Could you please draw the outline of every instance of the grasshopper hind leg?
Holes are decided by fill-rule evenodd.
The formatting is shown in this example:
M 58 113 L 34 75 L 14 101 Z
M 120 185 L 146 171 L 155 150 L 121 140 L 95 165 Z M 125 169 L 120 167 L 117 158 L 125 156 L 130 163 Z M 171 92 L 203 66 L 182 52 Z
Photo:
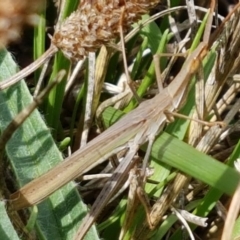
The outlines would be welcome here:
M 152 148 L 155 138 L 155 136 L 150 136 L 152 137 L 149 137 L 148 145 L 147 148 L 143 161 L 141 174 L 144 180 L 143 182 L 145 182 L 146 178 L 146 170 L 148 165 L 151 152 Z

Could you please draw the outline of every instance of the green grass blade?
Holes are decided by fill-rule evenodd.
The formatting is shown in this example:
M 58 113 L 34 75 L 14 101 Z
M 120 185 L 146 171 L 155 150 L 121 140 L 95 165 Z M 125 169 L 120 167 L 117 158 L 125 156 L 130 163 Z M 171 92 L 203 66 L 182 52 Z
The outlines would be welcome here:
M 46 102 L 46 108 L 45 106 L 46 111 L 45 116 L 49 127 L 55 130 L 52 134 L 55 137 L 60 124 L 58 119 L 60 119 L 60 114 L 62 110 L 62 106 L 64 95 L 65 86 L 67 77 L 65 77 L 65 79 L 50 93 L 48 98 Z M 50 83 L 54 78 L 55 80 L 56 75 L 60 70 L 65 69 L 68 74 L 70 67 L 70 61 L 65 58 L 62 53 L 58 52 L 55 56 L 54 62 L 53 69 L 50 79 Z M 65 3 L 61 17 L 61 21 L 71 14 L 76 8 L 78 4 L 78 0 L 74 0 L 72 1 L 64 1 Z
M 157 178 L 162 177 L 161 180 L 165 180 L 168 174 L 169 170 L 168 168 L 173 167 L 193 177 L 206 183 L 212 187 L 211 191 L 206 195 L 207 199 L 204 198 L 199 206 L 199 211 L 194 213 L 199 216 L 206 216 L 213 207 L 222 194 L 223 192 L 232 195 L 236 189 L 240 176 L 234 169 L 222 163 L 217 161 L 203 153 L 200 152 L 187 144 L 164 132 L 163 132 L 156 140 L 153 146 L 151 157 L 151 164 L 156 171 L 159 167 L 161 172 L 153 176 Z M 123 114 L 119 111 L 113 108 L 107 108 L 103 114 L 104 122 L 107 127 L 119 119 Z M 136 216 L 134 224 L 138 225 L 138 221 L 142 222 L 145 216 L 144 210 L 140 208 L 140 209 Z M 120 229 L 120 220 L 116 220 L 110 224 L 112 225 L 107 227 L 106 231 L 111 231 L 111 228 L 115 226 L 116 228 Z M 118 208 L 116 214 L 124 215 L 124 211 Z M 178 230 L 177 236 L 172 239 L 179 239 L 180 235 Z M 151 185 L 148 192 L 154 187 Z M 142 147 L 146 150 L 146 145 Z M 167 166 L 166 168 L 163 163 Z
M 240 179 L 240 176 L 238 172 L 232 168 L 214 159 L 199 151 L 187 144 L 164 132 L 157 137 L 152 149 L 151 157 L 158 163 L 160 164 L 164 163 L 181 171 L 227 194 L 231 196 L 234 192 Z M 107 108 L 103 114 L 103 118 L 107 120 L 105 122 L 106 125 L 111 124 L 119 118 L 119 111 L 112 108 Z M 108 116 L 112 116 L 110 120 Z
M 43 9 L 44 9 L 39 16 L 38 26 L 35 26 L 34 31 L 33 48 L 34 48 L 33 53 L 34 60 L 38 59 L 44 52 L 45 50 L 45 42 L 46 24 L 46 0 L 44 0 L 43 3 L 44 4 Z M 35 73 L 35 81 L 37 81 L 40 75 L 41 71 L 41 69 L 38 69 Z
M 17 234 L 9 218 L 5 208 L 5 204 L 4 201 L 0 201 L 0 235 L 0 239 L 7 240 L 18 240 L 20 239 Z
M 238 218 L 235 223 L 233 231 L 232 239 L 236 240 L 240 238 L 240 218 Z
M 155 65 L 153 59 L 148 70 L 137 91 L 138 95 L 141 97 L 145 94 L 150 85 L 152 85 L 155 79 Z M 166 45 L 169 39 L 169 32 L 167 29 L 163 34 L 163 35 L 158 45 L 158 47 L 155 53 L 156 54 L 160 54 L 164 52 Z M 136 105 L 137 104 L 135 99 L 133 99 L 125 109 L 125 110 L 123 111 L 128 112 L 133 109 Z M 147 37 L 151 38 L 152 36 L 149 32 L 149 36 Z
M 146 36 L 143 40 L 143 41 L 140 47 L 136 57 L 136 60 L 135 60 L 133 68 L 131 72 L 131 78 L 134 79 L 135 79 L 136 76 L 138 71 L 139 71 L 141 60 L 142 60 L 143 52 L 147 47 L 148 45 L 148 39 Z
M 198 216 L 207 217 L 209 213 L 215 206 L 217 202 L 222 197 L 223 193 L 223 192 L 219 190 L 214 188 L 210 188 L 210 189 L 204 197 L 203 199 L 197 208 L 195 209 L 194 214 L 196 214 Z M 232 166 L 235 160 L 240 157 L 240 141 L 235 148 L 227 163 L 227 165 Z M 237 220 L 233 231 L 233 235 L 236 236 L 237 236 L 240 228 L 239 227 L 240 220 Z M 179 230 L 172 236 L 171 240 L 178 239 L 181 233 Z M 196 227 L 194 226 L 191 228 L 193 229 Z
M 52 134 L 55 138 L 59 125 L 60 114 L 62 110 L 62 106 L 64 95 L 64 93 L 66 82 L 67 77 L 65 77 L 63 81 L 54 89 L 52 90 L 47 99 L 46 112 L 45 114 L 48 125 L 52 130 L 53 128 Z M 68 72 L 70 67 L 70 63 L 60 52 L 56 54 L 54 62 L 53 70 L 50 78 L 50 82 L 52 82 L 55 78 L 59 71 L 62 69 L 66 70 L 68 74 Z

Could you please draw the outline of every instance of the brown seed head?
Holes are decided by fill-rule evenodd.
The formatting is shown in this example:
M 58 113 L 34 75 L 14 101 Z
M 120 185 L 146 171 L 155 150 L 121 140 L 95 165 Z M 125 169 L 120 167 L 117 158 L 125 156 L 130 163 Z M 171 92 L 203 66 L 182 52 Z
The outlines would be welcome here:
M 52 39 L 52 43 L 58 47 L 64 54 L 67 57 L 74 60 L 80 60 L 91 51 L 95 51 L 103 45 L 111 44 L 119 35 L 119 26 L 121 15 L 122 7 L 126 8 L 125 9 L 122 21 L 124 32 L 128 31 L 132 23 L 138 21 L 142 14 L 146 13 L 150 8 L 157 4 L 160 0 L 89 0 L 85 0 L 80 2 L 79 8 L 66 19 L 55 33 Z
M 11 41 L 17 40 L 19 38 L 21 29 L 23 24 L 32 24 L 36 23 L 37 19 L 36 11 L 37 12 L 41 11 L 42 1 L 40 0 L 29 1 L 25 0 L 3 0 L 1 1 L 0 2 L 0 48 L 5 46 Z

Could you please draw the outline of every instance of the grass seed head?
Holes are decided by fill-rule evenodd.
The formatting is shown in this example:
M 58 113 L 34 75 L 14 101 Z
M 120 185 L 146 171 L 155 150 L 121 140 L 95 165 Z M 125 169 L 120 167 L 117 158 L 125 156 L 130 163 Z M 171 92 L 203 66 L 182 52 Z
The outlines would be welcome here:
M 63 52 L 65 56 L 73 60 L 80 60 L 90 52 L 95 51 L 103 45 L 109 45 L 115 41 L 119 36 L 119 26 L 121 18 L 122 8 L 124 6 L 124 12 L 122 22 L 124 32 L 127 32 L 130 28 L 132 23 L 137 21 L 140 19 L 141 15 L 145 13 L 158 3 L 158 0 L 133 0 L 129 1 L 121 0 L 83 0 L 80 4 L 77 10 L 70 15 L 59 27 L 52 39 L 52 43 L 56 46 Z

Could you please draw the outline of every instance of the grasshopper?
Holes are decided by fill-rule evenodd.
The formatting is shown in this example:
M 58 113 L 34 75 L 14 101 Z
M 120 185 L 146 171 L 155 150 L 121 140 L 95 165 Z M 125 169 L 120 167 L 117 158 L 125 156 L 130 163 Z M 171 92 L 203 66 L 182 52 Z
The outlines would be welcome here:
M 197 70 L 201 61 L 206 54 L 207 45 L 202 42 L 186 59 L 184 66 L 171 83 L 152 99 L 144 101 L 134 110 L 122 118 L 116 123 L 85 146 L 66 159 L 66 160 L 37 179 L 32 181 L 10 196 L 11 202 L 14 209 L 17 210 L 31 206 L 40 202 L 67 183 L 108 159 L 107 158 L 123 149 L 128 149 L 125 159 L 120 164 L 111 178 L 100 194 L 90 213 L 86 217 L 84 223 L 79 230 L 75 239 L 82 239 L 94 221 L 97 215 L 101 210 L 109 199 L 123 177 L 124 173 L 130 168 L 133 157 L 141 144 L 153 141 L 154 137 L 161 132 L 167 119 L 166 112 L 172 112 L 178 110 L 181 106 L 186 96 L 186 92 L 188 88 L 188 83 Z

